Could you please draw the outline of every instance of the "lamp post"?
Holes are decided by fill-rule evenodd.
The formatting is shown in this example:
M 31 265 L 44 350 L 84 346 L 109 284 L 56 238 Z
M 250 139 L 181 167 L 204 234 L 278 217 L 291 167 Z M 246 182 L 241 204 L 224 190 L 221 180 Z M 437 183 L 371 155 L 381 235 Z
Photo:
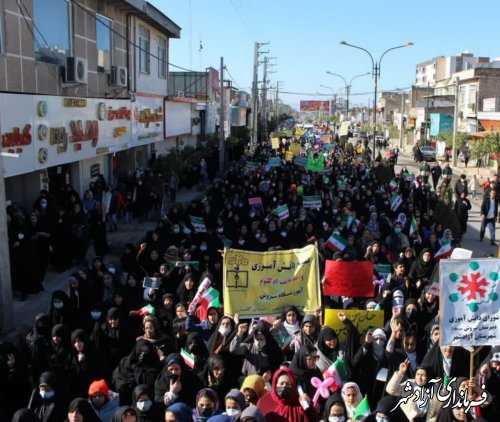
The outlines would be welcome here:
M 345 41 L 341 41 L 340 44 L 361 50 L 367 53 L 372 61 L 372 74 L 374 78 L 374 93 L 373 116 L 373 159 L 375 159 L 375 154 L 376 146 L 375 142 L 376 130 L 376 125 L 377 91 L 377 83 L 380 76 L 380 71 L 382 58 L 390 51 L 401 48 L 408 47 L 414 45 L 413 41 L 408 43 L 390 48 L 383 52 L 378 60 L 379 61 L 375 61 L 371 53 L 366 49 L 362 47 L 350 44 Z
M 371 72 L 367 72 L 353 77 L 348 84 L 345 78 L 341 75 L 328 71 L 325 72 L 333 76 L 336 76 L 340 78 L 344 81 L 346 93 L 346 102 L 347 116 L 347 120 L 349 120 L 349 101 L 350 91 L 352 87 L 352 83 L 354 79 L 364 76 L 371 74 L 369 73 Z
M 321 87 L 331 90 L 332 94 L 332 100 L 330 112 L 331 114 L 335 114 L 333 112 L 333 108 L 335 100 L 335 92 L 333 87 L 332 89 L 332 87 L 320 84 L 320 88 Z

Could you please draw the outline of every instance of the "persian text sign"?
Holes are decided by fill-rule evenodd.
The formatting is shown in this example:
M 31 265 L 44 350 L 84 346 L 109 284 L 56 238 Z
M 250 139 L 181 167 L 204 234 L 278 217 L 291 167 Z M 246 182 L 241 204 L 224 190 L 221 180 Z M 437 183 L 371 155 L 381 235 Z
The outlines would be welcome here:
M 500 289 L 499 285 L 500 271 L 500 259 L 480 259 L 440 260 L 440 328 L 442 345 L 463 346 L 500 345 L 500 323 L 499 300 Z
M 339 320 L 338 315 L 342 311 L 356 328 L 360 334 L 360 338 L 364 339 L 368 330 L 375 328 L 383 328 L 384 322 L 384 311 L 357 310 L 327 309 L 325 309 L 325 325 L 331 327 L 338 335 L 340 341 L 344 341 L 347 335 L 346 326 Z
M 312 100 L 308 101 L 300 101 L 300 111 L 329 111 L 330 105 L 329 106 L 329 101 L 319 101 Z
M 293 305 L 306 312 L 313 312 L 320 304 L 319 278 L 317 250 L 313 244 L 303 248 L 283 251 L 258 252 L 233 249 L 224 251 L 224 311 L 226 315 L 233 315 L 237 313 L 242 317 L 272 316 L 280 314 L 286 305 Z

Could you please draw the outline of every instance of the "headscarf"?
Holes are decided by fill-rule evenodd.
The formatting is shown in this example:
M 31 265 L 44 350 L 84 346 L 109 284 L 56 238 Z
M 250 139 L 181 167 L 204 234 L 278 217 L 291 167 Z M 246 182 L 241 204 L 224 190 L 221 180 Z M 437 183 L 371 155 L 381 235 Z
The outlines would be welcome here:
M 298 422 L 307 422 L 309 419 L 299 402 L 299 395 L 297 389 L 297 384 L 295 376 L 292 370 L 288 368 L 281 368 L 274 373 L 272 383 L 272 391 L 260 398 L 257 405 L 264 415 L 267 422 L 280 422 L 284 420 Z M 277 381 L 281 375 L 287 375 L 290 380 L 292 390 L 290 396 L 286 398 L 281 398 L 277 392 Z
M 136 415 L 137 417 L 137 413 L 135 409 L 131 406 L 120 406 L 115 412 L 111 420 L 111 422 L 122 422 L 122 418 L 124 413 L 126 412 L 130 412 Z
M 336 404 L 340 404 L 344 409 L 344 415 L 343 415 L 347 420 L 347 413 L 345 404 L 339 392 L 335 392 L 328 398 L 325 404 L 324 413 L 324 421 L 328 421 L 329 419 L 331 408 Z
M 318 338 L 317 343 L 317 347 L 322 354 L 331 361 L 335 361 L 337 359 L 340 348 L 340 343 L 337 334 L 332 328 L 328 327 L 323 327 L 320 332 Z M 337 339 L 337 346 L 333 349 L 329 348 L 324 342 L 331 339 Z
M 435 262 L 433 258 L 433 252 L 428 248 L 423 248 L 418 257 L 414 262 L 412 266 L 412 273 L 415 279 L 430 279 L 432 275 L 433 269 L 434 271 Z M 427 262 L 423 261 L 423 257 L 425 253 L 431 253 L 431 259 Z
M 320 330 L 320 325 L 318 320 L 316 316 L 311 314 L 306 314 L 303 319 L 301 323 L 301 343 L 303 347 L 305 344 L 314 345 L 318 338 Z M 306 323 L 311 323 L 314 327 L 314 332 L 309 336 L 306 335 L 303 328 Z
M 361 401 L 362 401 L 363 397 L 361 393 L 360 388 L 355 382 L 348 382 L 343 385 L 341 392 L 341 395 L 344 402 L 346 411 L 349 418 L 353 418 L 354 413 L 357 407 Z M 356 403 L 353 407 L 348 405 L 346 399 L 347 389 L 349 388 L 354 388 L 356 391 Z
M 244 390 L 248 388 L 253 390 L 257 395 L 258 399 L 263 396 L 266 392 L 265 387 L 265 383 L 261 375 L 253 374 L 255 375 L 250 375 L 245 378 L 241 386 L 240 391 L 244 393 Z
M 183 403 L 174 403 L 165 410 L 170 411 L 176 416 L 176 417 L 179 421 L 186 422 L 190 422 L 193 420 L 192 415 L 192 409 L 187 405 Z
M 100 422 L 100 418 L 98 417 L 88 401 L 82 398 L 75 398 L 69 405 L 68 409 L 68 413 L 72 413 L 77 410 L 83 417 L 83 422 Z
M 212 416 L 216 415 L 218 411 L 219 407 L 219 402 L 218 397 L 215 391 L 209 388 L 203 388 L 197 393 L 196 398 L 195 407 L 193 410 L 193 420 L 196 422 L 202 422 L 208 420 Z M 197 404 L 201 397 L 206 397 L 211 400 L 214 404 L 213 412 L 211 415 L 207 416 L 200 414 Z
M 39 422 L 38 418 L 31 410 L 22 408 L 16 411 L 13 416 L 11 422 Z
M 255 406 L 252 405 L 243 410 L 240 417 L 240 420 L 247 417 L 252 418 L 257 422 L 266 422 L 266 420 L 263 415 L 260 409 Z

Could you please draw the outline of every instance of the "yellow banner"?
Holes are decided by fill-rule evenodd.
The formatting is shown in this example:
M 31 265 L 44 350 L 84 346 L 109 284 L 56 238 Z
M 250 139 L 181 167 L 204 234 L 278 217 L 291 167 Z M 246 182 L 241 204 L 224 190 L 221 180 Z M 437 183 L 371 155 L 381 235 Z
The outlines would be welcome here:
M 300 156 L 301 149 L 301 145 L 298 143 L 291 143 L 289 149 L 294 155 L 295 156 Z
M 272 138 L 271 142 L 272 148 L 273 149 L 278 149 L 279 147 L 279 138 Z
M 285 154 L 285 159 L 287 162 L 291 162 L 293 160 L 294 156 L 293 152 L 289 151 L 286 151 Z
M 309 245 L 301 249 L 295 249 L 283 251 L 259 252 L 231 249 L 224 249 L 224 311 L 226 315 L 233 315 L 237 313 L 241 316 L 250 317 L 279 315 L 286 305 L 294 305 L 300 310 L 313 313 L 320 304 L 319 275 L 317 250 L 315 245 Z
M 331 143 L 331 135 L 322 135 L 321 137 L 321 141 L 324 143 L 328 144 Z
M 338 316 L 339 312 L 344 312 L 349 320 L 350 320 L 357 329 L 363 341 L 368 330 L 374 328 L 383 328 L 384 324 L 384 311 L 351 310 L 331 309 L 325 309 L 325 319 L 324 324 L 335 330 L 341 342 L 346 339 L 346 329 L 344 324 L 339 320 Z

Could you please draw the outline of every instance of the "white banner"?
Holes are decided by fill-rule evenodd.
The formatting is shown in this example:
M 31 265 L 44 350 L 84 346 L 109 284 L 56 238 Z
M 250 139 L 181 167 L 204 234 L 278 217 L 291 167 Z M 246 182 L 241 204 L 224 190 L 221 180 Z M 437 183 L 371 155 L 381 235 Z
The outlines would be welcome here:
M 440 318 L 441 345 L 464 346 L 500 345 L 499 279 L 500 275 L 500 259 L 469 259 L 453 260 L 449 259 L 440 261 L 440 303 L 441 307 Z

